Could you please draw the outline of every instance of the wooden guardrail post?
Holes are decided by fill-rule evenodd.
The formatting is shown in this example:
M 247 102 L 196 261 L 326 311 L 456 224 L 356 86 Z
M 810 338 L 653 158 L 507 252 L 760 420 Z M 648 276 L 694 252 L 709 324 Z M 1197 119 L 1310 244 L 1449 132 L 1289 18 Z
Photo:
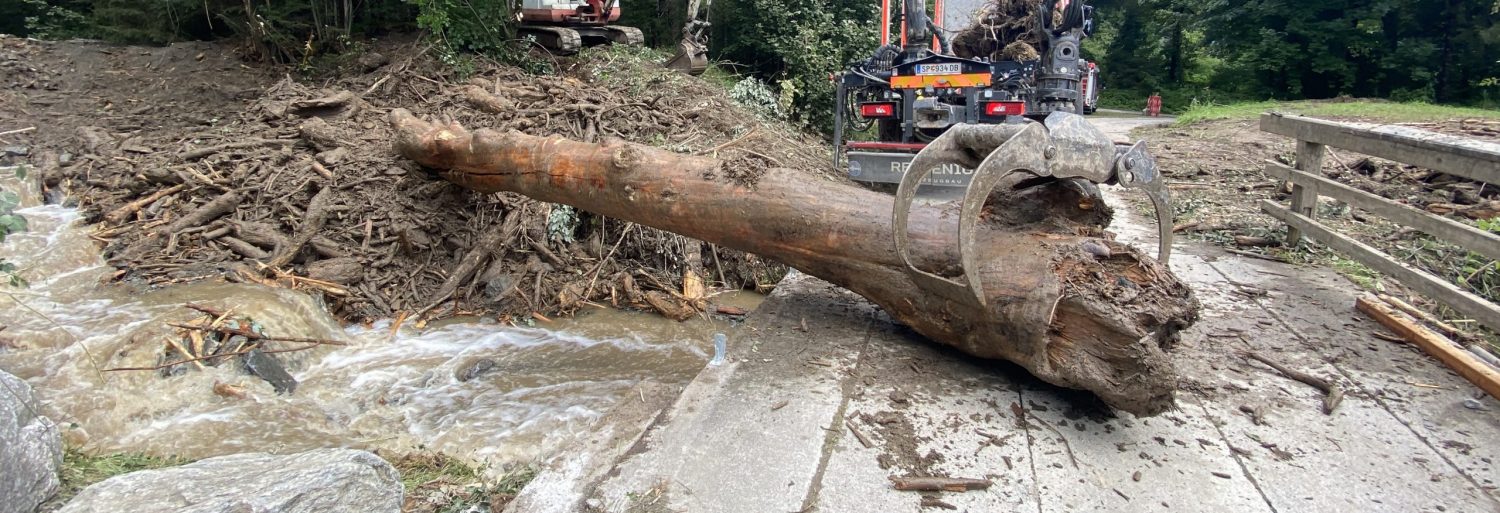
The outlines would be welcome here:
M 1315 184 L 1293 181 L 1291 205 L 1291 210 L 1310 219 L 1316 219 L 1318 191 Z M 1299 140 L 1297 148 L 1296 165 L 1297 169 L 1320 177 L 1325 152 L 1325 145 Z M 1286 241 L 1287 247 L 1296 247 L 1300 242 L 1303 235 L 1301 230 L 1295 227 L 1289 226 Z

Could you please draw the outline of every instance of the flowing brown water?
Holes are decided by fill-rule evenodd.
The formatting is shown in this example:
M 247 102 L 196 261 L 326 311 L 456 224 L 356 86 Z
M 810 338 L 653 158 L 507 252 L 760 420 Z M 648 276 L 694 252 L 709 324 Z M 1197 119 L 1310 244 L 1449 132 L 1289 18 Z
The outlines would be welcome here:
M 690 380 L 712 355 L 712 334 L 734 329 L 726 322 L 699 319 L 678 324 L 655 315 L 604 309 L 586 311 L 571 319 L 518 327 L 480 321 L 436 323 L 423 331 L 406 326 L 393 332 L 390 321 L 342 328 L 313 297 L 293 290 L 229 283 L 194 283 L 147 291 L 103 283 L 113 275 L 75 209 L 42 204 L 37 190 L 0 169 L 0 189 L 21 191 L 23 210 L 32 228 L 0 244 L 0 257 L 16 264 L 31 285 L 25 289 L 0 288 L 0 368 L 30 381 L 44 402 L 45 412 L 61 425 L 69 443 L 92 452 L 139 452 L 195 458 L 249 451 L 287 452 L 334 446 L 395 450 L 435 450 L 496 469 L 544 458 L 588 430 L 592 422 L 643 380 L 679 384 Z M 189 321 L 197 315 L 181 306 L 189 301 L 210 304 L 252 318 L 273 336 L 339 339 L 350 345 L 279 354 L 300 384 L 294 394 L 276 395 L 269 385 L 229 363 L 164 379 L 152 371 L 105 371 L 117 367 L 156 366 L 165 340 L 175 334 L 166 323 Z M 753 308 L 761 297 L 746 292 L 717 297 L 718 302 Z M 245 386 L 249 398 L 220 397 L 212 391 L 216 382 Z

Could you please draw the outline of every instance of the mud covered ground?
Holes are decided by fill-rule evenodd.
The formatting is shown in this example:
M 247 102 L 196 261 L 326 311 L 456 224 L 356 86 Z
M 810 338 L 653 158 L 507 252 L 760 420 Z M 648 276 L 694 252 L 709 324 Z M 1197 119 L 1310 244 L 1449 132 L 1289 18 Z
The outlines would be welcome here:
M 1131 136 L 1148 140 L 1171 185 L 1178 235 L 1205 240 L 1240 251 L 1252 252 L 1273 259 L 1330 264 L 1365 287 L 1402 292 L 1400 285 L 1321 247 L 1283 248 L 1284 224 L 1259 211 L 1259 200 L 1270 199 L 1287 205 L 1291 191 L 1264 173 L 1264 160 L 1295 163 L 1295 141 L 1258 130 L 1258 120 L 1216 120 L 1189 125 L 1138 129 Z M 1500 215 L 1500 189 L 1458 177 L 1333 148 L 1326 154 L 1322 172 L 1327 177 L 1393 200 L 1481 227 Z M 1317 215 L 1322 222 L 1409 263 L 1454 280 L 1483 295 L 1496 296 L 1495 263 L 1441 242 L 1414 229 L 1404 228 L 1326 197 L 1320 199 Z M 1500 120 L 1446 119 L 1404 125 L 1481 140 L 1500 141 Z M 1378 122 L 1370 119 L 1346 118 L 1339 121 Z
M 785 267 L 735 251 L 510 194 L 483 195 L 465 191 L 394 155 L 386 114 L 397 106 L 436 119 L 453 119 L 473 128 L 490 127 L 591 141 L 614 137 L 688 153 L 712 154 L 726 160 L 730 178 L 749 181 L 766 165 L 809 169 L 809 180 L 841 180 L 825 169 L 822 146 L 791 128 L 762 120 L 731 103 L 721 86 L 667 71 L 645 50 L 601 49 L 552 63 L 556 74 L 538 75 L 480 60 L 472 76 L 456 77 L 417 40 L 383 42 L 318 76 L 243 62 L 229 44 L 185 43 L 159 48 L 111 46 L 85 42 L 44 42 L 0 36 L 0 130 L 35 126 L 36 130 L 4 137 L 12 159 L 27 162 L 44 180 L 53 201 L 79 201 L 121 282 L 150 286 L 207 279 L 267 283 L 322 292 L 334 313 L 351 322 L 405 314 L 427 317 L 484 312 L 519 318 L 570 310 L 589 301 L 621 304 L 644 288 L 659 310 L 704 305 L 695 278 L 683 289 L 685 268 L 713 287 L 766 287 L 777 282 Z

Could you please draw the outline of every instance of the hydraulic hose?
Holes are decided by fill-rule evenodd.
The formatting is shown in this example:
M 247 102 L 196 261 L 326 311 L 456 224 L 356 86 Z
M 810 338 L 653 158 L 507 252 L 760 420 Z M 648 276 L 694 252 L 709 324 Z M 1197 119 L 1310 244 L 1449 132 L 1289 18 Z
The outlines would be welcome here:
M 950 43 L 947 35 L 940 26 L 937 25 L 930 17 L 927 21 L 927 27 L 935 36 L 939 44 L 939 53 L 945 55 L 950 55 Z

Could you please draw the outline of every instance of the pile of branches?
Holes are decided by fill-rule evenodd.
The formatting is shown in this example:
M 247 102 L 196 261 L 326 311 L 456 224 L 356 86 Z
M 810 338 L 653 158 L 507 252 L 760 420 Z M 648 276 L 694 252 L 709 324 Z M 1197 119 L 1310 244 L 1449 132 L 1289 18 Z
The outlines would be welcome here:
M 78 157 L 47 180 L 66 183 L 102 227 L 95 237 L 106 243 L 106 254 L 124 281 L 154 285 L 217 278 L 306 289 L 324 294 L 334 313 L 352 321 L 407 315 L 438 317 L 462 313 L 490 313 L 522 319 L 569 310 L 588 303 L 645 306 L 682 318 L 685 307 L 703 306 L 690 282 L 695 279 L 726 288 L 769 287 L 786 271 L 780 264 L 671 234 L 509 194 L 476 194 L 432 177 L 429 172 L 391 153 L 393 134 L 384 119 L 390 105 L 411 105 L 421 114 L 477 126 L 591 140 L 613 137 L 752 164 L 821 168 L 822 156 L 802 134 L 768 123 L 729 103 L 721 89 L 650 64 L 621 58 L 613 51 L 575 62 L 569 75 L 539 77 L 491 63 L 465 83 L 442 81 L 441 63 L 413 50 L 404 59 L 384 60 L 365 72 L 314 89 L 288 78 L 274 85 L 242 112 L 218 113 L 232 121 L 211 128 L 120 133 L 101 127 L 81 127 L 76 134 Z M 813 170 L 809 180 L 834 179 Z
M 156 365 L 149 367 L 112 368 L 108 371 L 157 371 L 163 378 L 179 375 L 195 370 L 203 370 L 230 362 L 237 362 L 245 372 L 268 382 L 277 393 L 293 393 L 298 383 L 287 371 L 283 363 L 272 355 L 307 350 L 322 346 L 341 346 L 347 344 L 336 340 L 278 337 L 268 335 L 260 324 L 247 317 L 233 315 L 233 310 L 222 310 L 208 306 L 189 303 L 185 307 L 204 314 L 194 322 L 169 324 L 176 329 L 176 336 L 166 339 Z M 242 387 L 218 383 L 214 387 L 215 393 L 232 397 L 243 397 Z
M 1040 18 L 1044 12 L 1041 0 L 991 0 L 981 10 L 970 25 L 959 30 L 953 38 L 952 47 L 955 55 L 965 58 L 987 58 L 998 61 L 1032 61 L 1040 58 L 1041 37 Z

